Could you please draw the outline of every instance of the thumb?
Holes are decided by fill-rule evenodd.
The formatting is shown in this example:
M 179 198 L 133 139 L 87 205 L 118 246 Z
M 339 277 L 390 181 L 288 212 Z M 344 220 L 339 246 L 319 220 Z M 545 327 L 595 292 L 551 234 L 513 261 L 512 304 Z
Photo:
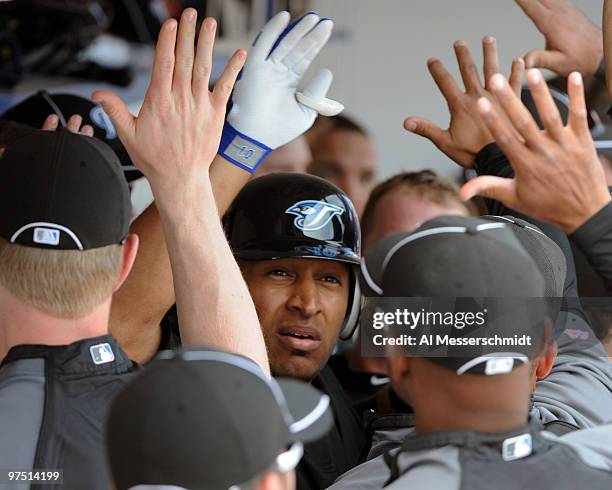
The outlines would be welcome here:
M 342 104 L 326 97 L 328 91 L 333 80 L 333 76 L 331 71 L 327 69 L 323 69 L 318 72 L 302 91 L 296 93 L 297 100 L 302 104 L 316 111 L 323 116 L 334 116 L 341 112 L 344 108 Z
M 532 50 L 524 58 L 525 62 L 525 66 L 527 69 L 534 68 L 546 68 L 560 75 L 566 75 L 566 55 L 565 55 L 559 51 L 549 50 Z
M 120 138 L 124 145 L 133 137 L 135 126 L 135 119 L 119 96 L 109 91 L 95 91 L 92 95 L 92 101 L 100 104 L 111 120 Z
M 428 139 L 441 150 L 444 152 L 444 148 L 448 146 L 447 141 L 450 137 L 447 131 L 443 130 L 433 122 L 425 118 L 413 117 L 409 117 L 404 122 L 404 128 L 409 131 Z
M 493 176 L 479 176 L 463 185 L 459 192 L 459 196 L 463 201 L 467 201 L 477 195 L 487 198 L 497 200 L 509 208 L 516 209 L 516 188 L 514 179 L 505 178 Z

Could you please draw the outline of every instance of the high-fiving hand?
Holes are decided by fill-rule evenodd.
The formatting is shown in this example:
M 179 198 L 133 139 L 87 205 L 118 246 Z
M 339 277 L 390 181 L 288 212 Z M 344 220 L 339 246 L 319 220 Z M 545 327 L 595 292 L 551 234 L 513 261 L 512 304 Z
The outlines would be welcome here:
M 586 76 L 595 74 L 603 57 L 603 48 L 602 31 L 596 26 L 568 0 L 516 0 L 517 3 L 545 37 L 545 50 L 533 50 L 525 55 L 525 63 L 527 68 L 546 68 L 562 76 L 568 76 L 572 71 L 577 71 Z
M 314 59 L 330 38 L 333 26 L 331 19 L 321 17 L 314 12 L 309 12 L 292 23 L 288 12 L 280 12 L 267 22 L 255 40 L 249 52 L 249 57 L 232 96 L 232 103 L 223 132 L 219 154 L 228 161 L 252 173 L 271 151 L 301 135 L 311 127 L 318 114 L 329 116 L 337 114 L 343 109 L 343 105 L 326 97 L 332 81 L 332 72 L 323 68 L 301 90 L 302 79 Z
M 120 98 L 111 92 L 101 91 L 93 93 L 93 99 L 101 104 L 113 123 L 134 164 L 145 174 L 151 184 L 154 194 L 178 195 L 182 186 L 201 182 L 208 170 L 218 148 L 225 115 L 226 105 L 237 77 L 246 59 L 246 52 L 240 49 L 233 55 L 211 93 L 208 88 L 212 65 L 212 55 L 216 26 L 215 20 L 209 17 L 202 23 L 197 48 L 194 53 L 194 43 L 197 12 L 191 8 L 184 11 L 179 25 L 172 19 L 166 21 L 160 30 L 150 84 L 138 117 L 132 116 Z
M 510 161 L 516 176 L 511 179 L 492 176 L 481 176 L 465 184 L 461 191 L 461 198 L 468 199 L 478 194 L 501 202 L 508 207 L 537 219 L 557 225 L 568 234 L 574 231 L 611 200 L 604 176 L 588 127 L 582 76 L 578 73 L 572 73 L 568 80 L 569 111 L 568 123 L 564 126 L 559 113 L 546 84 L 539 70 L 533 69 L 528 72 L 529 87 L 545 130 L 540 130 L 529 112 L 501 74 L 494 75 L 491 79 L 491 89 L 502 108 L 495 107 L 486 97 L 478 100 L 478 109 L 488 129 Z
M 404 128 L 428 139 L 450 158 L 465 168 L 472 168 L 477 153 L 485 146 L 493 141 L 493 136 L 478 114 L 476 104 L 479 97 L 485 97 L 495 103 L 488 82 L 493 74 L 500 72 L 495 38 L 485 37 L 483 41 L 483 68 L 485 84 L 481 82 L 475 63 L 465 42 L 459 41 L 454 44 L 455 51 L 461 75 L 466 91 L 462 91 L 453 77 L 438 59 L 428 59 L 428 68 L 436 84 L 447 101 L 451 118 L 449 128 L 444 130 L 431 121 L 420 117 L 408 117 L 404 123 Z M 510 82 L 514 91 L 519 95 L 524 72 L 524 65 L 522 59 L 518 58 L 513 61 Z

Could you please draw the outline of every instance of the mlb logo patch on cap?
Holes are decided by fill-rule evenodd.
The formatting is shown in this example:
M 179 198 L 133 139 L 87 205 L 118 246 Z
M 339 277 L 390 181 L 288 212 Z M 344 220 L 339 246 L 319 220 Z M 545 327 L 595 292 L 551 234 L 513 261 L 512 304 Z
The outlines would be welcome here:
M 98 365 L 111 362 L 115 360 L 115 356 L 111 347 L 108 343 L 94 345 L 90 347 L 90 353 L 94 364 Z
M 60 234 L 59 230 L 51 229 L 49 228 L 37 227 L 34 229 L 33 240 L 36 243 L 57 246 L 60 241 Z

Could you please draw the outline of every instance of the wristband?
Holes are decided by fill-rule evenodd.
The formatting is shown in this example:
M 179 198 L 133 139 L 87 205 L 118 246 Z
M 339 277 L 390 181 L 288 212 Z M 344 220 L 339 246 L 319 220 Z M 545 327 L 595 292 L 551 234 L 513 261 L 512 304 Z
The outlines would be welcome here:
M 252 174 L 269 154 L 273 149 L 257 141 L 238 131 L 234 128 L 226 121 L 224 125 L 220 144 L 218 154 L 233 164 Z

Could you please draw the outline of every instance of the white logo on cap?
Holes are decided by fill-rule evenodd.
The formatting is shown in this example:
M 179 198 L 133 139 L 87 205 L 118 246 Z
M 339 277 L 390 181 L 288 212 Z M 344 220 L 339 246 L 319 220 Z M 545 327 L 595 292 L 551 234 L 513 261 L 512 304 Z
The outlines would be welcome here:
M 530 434 L 523 434 L 518 436 L 504 440 L 502 448 L 502 456 L 505 461 L 511 461 L 523 458 L 530 455 L 532 452 L 532 438 Z
M 59 245 L 60 239 L 60 231 L 55 229 L 36 227 L 33 232 L 33 240 L 35 243 L 55 246 Z
M 487 360 L 485 366 L 485 375 L 493 375 L 507 373 L 511 371 L 514 365 L 514 359 L 510 357 L 502 357 L 498 358 L 492 358 Z
M 94 345 L 90 347 L 90 352 L 93 362 L 97 365 L 111 362 L 115 360 L 115 356 L 111 347 L 108 343 Z

